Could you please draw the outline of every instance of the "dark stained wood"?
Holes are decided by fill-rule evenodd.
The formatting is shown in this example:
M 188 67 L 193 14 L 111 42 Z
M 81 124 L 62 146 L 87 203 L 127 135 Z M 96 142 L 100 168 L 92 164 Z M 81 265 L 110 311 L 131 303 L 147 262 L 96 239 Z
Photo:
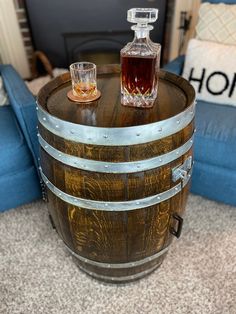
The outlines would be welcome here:
M 101 161 L 114 162 L 119 162 L 136 161 L 144 159 L 151 158 L 167 153 L 181 146 L 192 137 L 194 130 L 194 123 L 192 122 L 182 130 L 174 134 L 159 140 L 143 144 L 134 145 L 128 146 L 106 146 L 90 145 L 81 143 L 77 143 L 69 140 L 65 141 L 62 137 L 57 136 L 53 134 L 46 129 L 39 123 L 39 131 L 41 135 L 50 145 L 59 150 L 69 155 L 72 155 L 83 158 Z
M 146 109 L 125 107 L 121 105 L 120 94 L 120 78 L 118 73 L 116 76 L 109 74 L 104 75 L 100 75 L 98 79 L 98 88 L 101 92 L 101 98 L 88 104 L 71 102 L 67 97 L 67 93 L 71 88 L 71 81 L 68 82 L 54 90 L 47 101 L 47 109 L 49 113 L 61 119 L 74 123 L 100 127 L 120 127 L 137 125 L 141 125 L 163 120 L 171 117 L 171 108 L 176 102 L 180 105 L 175 107 L 174 114 L 177 114 L 184 110 L 187 106 L 187 100 L 184 94 L 176 87 L 170 83 L 167 84 L 165 80 L 160 80 L 160 91 L 159 96 L 152 109 Z M 111 101 L 112 98 L 116 101 Z
M 170 232 L 171 228 L 177 228 L 177 223 L 172 217 L 176 213 L 183 217 L 189 187 L 189 183 L 182 191 L 173 197 L 156 205 L 130 211 L 124 211 L 120 212 L 92 210 L 68 204 L 49 191 L 49 211 L 59 234 L 67 246 L 71 248 L 76 254 L 88 259 L 105 263 L 121 263 L 134 262 L 153 255 L 171 244 L 173 236 Z M 184 79 L 165 72 L 160 74 L 159 98 L 152 109 L 141 109 L 124 107 L 120 105 L 119 88 L 119 67 L 107 65 L 99 69 L 98 86 L 102 93 L 101 99 L 89 104 L 76 104 L 69 101 L 66 97 L 66 93 L 70 87 L 69 75 L 65 74 L 53 80 L 44 87 L 39 94 L 38 99 L 40 105 L 53 115 L 70 122 L 99 127 L 120 127 L 147 124 L 169 118 L 181 112 L 194 102 L 194 90 Z M 41 164 L 44 173 L 53 184 L 61 190 L 68 194 L 85 199 L 101 201 L 126 201 L 140 199 L 160 193 L 170 189 L 178 183 L 172 181 L 172 169 L 181 164 L 188 156 L 192 156 L 192 149 L 168 164 L 150 170 L 133 173 L 112 174 L 81 170 L 64 164 L 56 160 L 41 149 Z M 176 134 L 149 143 L 128 146 L 106 146 L 90 145 L 72 142 L 51 133 L 39 124 L 39 131 L 41 135 L 50 145 L 67 154 L 93 160 L 112 162 L 125 162 L 143 160 L 159 156 L 178 148 L 190 139 L 193 133 L 194 121 Z M 161 264 L 166 254 L 142 265 L 129 268 L 116 269 L 93 266 L 77 260 L 78 264 L 89 272 L 111 277 L 128 276 L 138 274 Z
M 170 200 L 171 207 L 168 225 L 168 229 L 174 228 L 176 231 L 177 225 L 177 221 L 172 217 L 175 213 L 183 217 L 184 215 L 187 199 L 191 182 L 191 179 L 188 184 L 182 189 L 180 193 L 179 193 Z M 166 235 L 164 247 L 169 246 L 172 241 L 173 237 L 169 231 Z M 193 156 L 193 149 L 191 149 L 183 156 L 182 157 L 182 164 L 189 156 Z
M 125 212 L 117 212 L 113 213 L 95 210 L 89 210 L 80 208 L 78 209 L 69 205 L 69 212 L 73 211 L 73 215 L 70 214 L 70 223 L 72 230 L 73 239 L 75 244 L 75 251 L 79 254 L 87 257 L 93 260 L 98 260 L 105 262 L 113 262 L 118 261 L 122 262 L 127 261 L 127 248 L 125 226 L 124 222 L 126 214 Z M 100 258 L 100 252 L 102 252 L 101 256 Z
M 64 192 L 71 195 L 81 198 L 102 201 L 123 201 L 134 200 L 138 198 L 142 198 L 157 194 L 166 191 L 176 184 L 171 179 L 173 167 L 174 168 L 182 163 L 182 159 L 181 157 L 175 160 L 170 163 L 154 169 L 128 174 L 115 174 L 94 172 L 78 169 L 64 164 L 54 159 L 43 150 L 41 150 L 42 162 L 42 168 L 44 173 L 51 182 L 58 188 Z
M 49 192 L 50 208 L 50 212 L 52 216 L 56 221 L 56 228 L 59 228 L 60 234 L 65 243 L 78 254 L 86 258 L 97 261 L 108 263 L 117 263 L 137 261 L 146 257 L 151 256 L 161 250 L 164 246 L 165 237 L 167 232 L 170 212 L 170 201 L 168 200 L 159 204 L 145 208 L 131 211 L 113 212 L 109 212 L 94 210 L 90 210 L 71 205 L 55 197 L 53 193 Z
M 49 203 L 48 208 L 49 206 L 49 212 L 51 215 L 57 231 L 62 239 L 66 244 L 67 246 L 73 250 L 75 245 L 74 246 L 73 237 L 71 231 L 71 227 L 69 223 L 68 216 L 68 204 L 64 202 L 53 194 L 49 189 L 48 191 L 48 195 Z
M 181 112 L 193 103 L 195 95 L 193 88 L 186 80 L 173 74 L 167 72 L 161 71 L 159 77 L 159 86 L 158 97 L 153 107 L 149 109 L 133 108 L 122 106 L 120 100 L 120 80 L 119 67 L 114 65 L 107 68 L 104 75 L 104 67 L 98 68 L 98 87 L 102 94 L 101 98 L 97 101 L 85 104 L 77 103 L 70 101 L 66 96 L 68 91 L 71 87 L 70 77 L 69 73 L 64 74 L 56 78 L 42 88 L 39 93 L 38 100 L 41 106 L 51 114 L 63 120 L 84 125 L 103 127 L 123 127 L 147 124 L 167 119 Z M 116 73 L 112 72 L 114 68 Z

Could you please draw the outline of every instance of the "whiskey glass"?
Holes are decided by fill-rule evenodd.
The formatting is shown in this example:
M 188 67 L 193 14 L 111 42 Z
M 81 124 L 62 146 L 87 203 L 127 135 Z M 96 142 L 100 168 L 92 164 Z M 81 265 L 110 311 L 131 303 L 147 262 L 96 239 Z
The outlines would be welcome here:
M 89 100 L 90 99 L 94 98 L 97 94 L 96 72 L 96 66 L 94 63 L 88 62 L 76 62 L 70 65 L 70 71 L 72 83 L 72 92 L 75 97 L 79 99 Z

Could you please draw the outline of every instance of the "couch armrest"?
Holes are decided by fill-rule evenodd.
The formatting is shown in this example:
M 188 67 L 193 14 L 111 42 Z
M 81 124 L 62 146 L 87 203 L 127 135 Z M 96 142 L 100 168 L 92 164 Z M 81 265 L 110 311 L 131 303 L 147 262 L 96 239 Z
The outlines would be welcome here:
M 5 88 L 9 98 L 10 103 L 13 109 L 23 133 L 26 140 L 28 146 L 32 154 L 36 167 L 38 166 L 39 146 L 37 136 L 37 132 L 36 128 L 37 124 L 36 103 L 34 96 L 31 94 L 23 80 L 16 71 L 11 65 L 0 65 L 0 73 L 2 77 Z
M 171 72 L 178 75 L 181 75 L 183 70 L 185 58 L 184 54 L 183 56 L 180 56 L 175 59 L 164 66 L 163 69 L 167 71 Z

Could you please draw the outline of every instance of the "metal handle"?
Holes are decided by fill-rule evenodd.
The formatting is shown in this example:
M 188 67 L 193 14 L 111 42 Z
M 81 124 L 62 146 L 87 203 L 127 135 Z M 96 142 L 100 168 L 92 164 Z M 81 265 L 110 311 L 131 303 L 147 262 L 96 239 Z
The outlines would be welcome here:
M 171 226 L 170 233 L 178 238 L 180 237 L 182 229 L 183 223 L 183 218 L 179 216 L 179 215 L 175 213 L 174 215 L 173 213 L 173 218 L 177 220 L 178 221 L 177 230 L 176 230 L 172 227 Z

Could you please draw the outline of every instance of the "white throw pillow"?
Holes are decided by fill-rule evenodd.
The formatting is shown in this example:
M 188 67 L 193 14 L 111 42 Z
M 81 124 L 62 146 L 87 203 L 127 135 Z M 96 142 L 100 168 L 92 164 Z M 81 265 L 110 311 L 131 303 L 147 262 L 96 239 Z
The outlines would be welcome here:
M 3 82 L 1 76 L 0 77 L 0 106 L 7 105 L 9 104 L 9 101 L 3 85 Z
M 199 18 L 198 23 L 196 27 L 196 38 L 198 39 L 217 42 L 227 44 L 236 44 L 236 5 L 222 4 L 224 3 L 216 4 L 204 3 L 200 6 L 199 13 Z
M 236 106 L 236 46 L 230 45 L 226 45 L 194 39 L 189 41 L 189 42 L 186 54 L 186 58 L 183 73 L 183 77 L 190 81 L 190 82 L 194 87 L 196 91 L 198 99 L 216 103 L 225 104 Z

